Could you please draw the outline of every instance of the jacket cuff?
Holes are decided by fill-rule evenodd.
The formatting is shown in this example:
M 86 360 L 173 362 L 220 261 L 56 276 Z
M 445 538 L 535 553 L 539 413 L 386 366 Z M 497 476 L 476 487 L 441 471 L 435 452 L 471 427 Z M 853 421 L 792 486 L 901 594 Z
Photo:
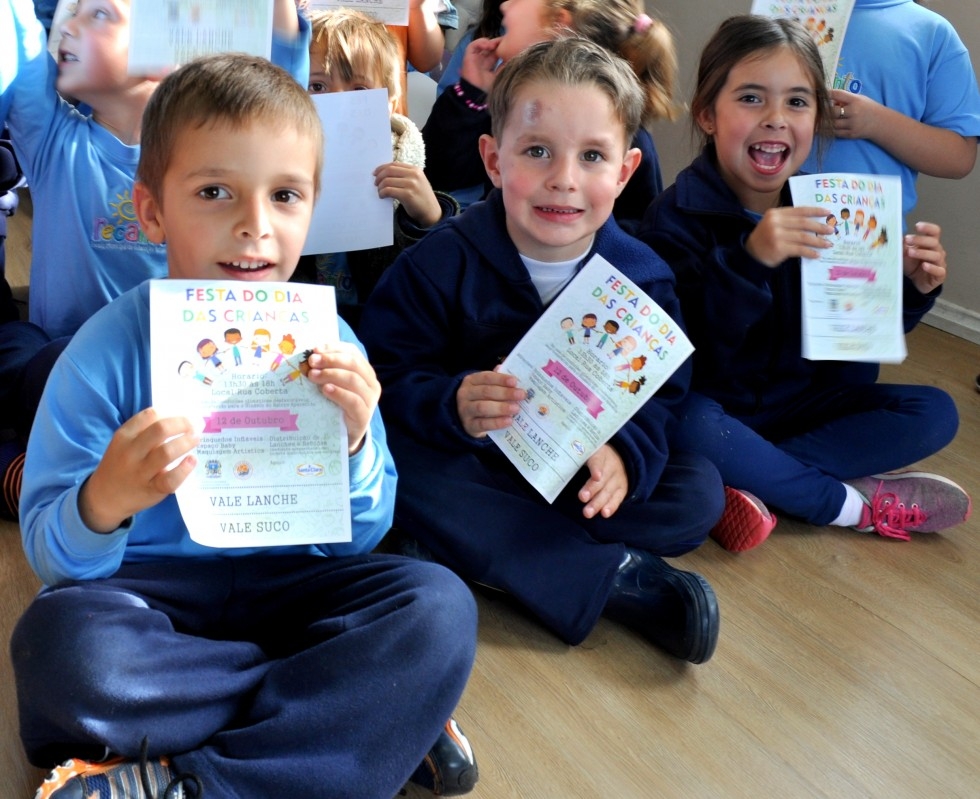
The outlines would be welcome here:
M 440 205 L 441 213 L 440 219 L 433 225 L 429 227 L 423 227 L 417 224 L 407 213 L 401 203 L 396 210 L 395 218 L 399 228 L 405 236 L 413 240 L 421 239 L 433 227 L 440 222 L 459 214 L 461 209 L 457 200 L 449 194 L 439 191 L 434 191 L 435 196 Z

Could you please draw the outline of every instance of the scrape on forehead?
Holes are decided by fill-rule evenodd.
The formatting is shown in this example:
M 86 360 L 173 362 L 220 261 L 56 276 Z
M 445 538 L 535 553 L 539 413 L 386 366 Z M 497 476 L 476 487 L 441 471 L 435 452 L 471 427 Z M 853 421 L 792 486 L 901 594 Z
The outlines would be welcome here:
M 538 98 L 531 98 L 523 104 L 522 113 L 524 123 L 534 123 L 538 122 L 542 115 L 543 103 Z

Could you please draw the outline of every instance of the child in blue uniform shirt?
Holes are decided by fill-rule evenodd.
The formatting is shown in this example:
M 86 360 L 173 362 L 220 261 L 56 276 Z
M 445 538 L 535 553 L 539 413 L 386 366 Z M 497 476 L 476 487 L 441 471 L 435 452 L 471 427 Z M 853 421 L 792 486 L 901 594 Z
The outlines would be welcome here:
M 650 207 L 639 235 L 671 265 L 695 352 L 692 386 L 678 430 L 678 444 L 712 459 L 729 489 L 729 507 L 713 536 L 726 548 L 737 551 L 761 544 L 775 524 L 766 504 L 817 525 L 838 525 L 907 541 L 912 533 L 935 532 L 960 523 L 970 515 L 971 500 L 961 487 L 941 476 L 922 472 L 893 473 L 934 453 L 953 440 L 959 419 L 950 395 L 932 386 L 888 385 L 850 379 L 848 363 L 802 358 L 800 258 L 816 258 L 834 232 L 822 207 L 792 207 L 787 182 L 809 154 L 816 133 L 829 125 L 831 107 L 816 46 L 800 23 L 744 15 L 724 21 L 702 53 L 691 114 L 705 145 L 701 154 Z M 946 277 L 946 261 L 938 226 L 923 222 L 904 241 L 904 330 L 909 331 L 931 307 Z
M 384 408 L 401 481 L 396 510 L 397 526 L 466 578 L 510 592 L 567 643 L 580 644 L 602 615 L 627 624 L 676 657 L 700 664 L 712 656 L 718 636 L 718 609 L 714 592 L 702 576 L 676 569 L 661 558 L 681 555 L 699 546 L 722 511 L 723 493 L 717 472 L 705 459 L 674 452 L 669 443 L 674 408 L 686 392 L 690 371 L 685 364 L 589 462 L 551 506 L 536 493 L 485 434 L 509 426 L 526 395 L 513 377 L 494 370 L 587 260 L 596 252 L 620 268 L 676 320 L 681 320 L 669 268 L 649 248 L 623 232 L 612 217 L 612 205 L 637 166 L 640 151 L 630 146 L 643 109 L 642 91 L 627 63 L 590 41 L 576 38 L 537 43 L 507 62 L 497 76 L 490 97 L 494 133 L 480 138 L 481 153 L 495 188 L 489 198 L 442 224 L 402 255 L 383 276 L 365 308 L 360 332 L 384 386 Z
M 0 0 L 5 9 L 0 18 L 12 17 L 13 26 L 0 25 L 0 53 L 4 54 L 4 68 L 0 74 L 0 110 L 5 111 L 15 152 L 30 187 L 34 210 L 28 322 L 16 320 L 0 326 L 0 424 L 18 432 L 18 440 L 0 447 L 0 474 L 3 478 L 4 499 L 0 499 L 0 514 L 16 518 L 24 444 L 47 373 L 68 339 L 99 308 L 147 278 L 166 276 L 165 248 L 148 241 L 133 214 L 131 188 L 140 150 L 140 127 L 144 106 L 159 82 L 158 76 L 128 74 L 130 0 L 80 0 L 62 25 L 58 61 L 48 55 L 46 33 L 28 0 Z M 308 74 L 309 27 L 292 0 L 275 0 L 271 58 L 304 85 Z M 85 114 L 64 98 L 80 101 L 88 110 Z
M 396 475 L 376 405 L 381 388 L 357 341 L 341 321 L 341 340 L 314 349 L 307 378 L 342 409 L 348 432 L 352 539 L 349 543 L 277 548 L 211 549 L 190 540 L 173 493 L 194 466 L 197 435 L 186 417 L 159 418 L 150 402 L 148 282 L 101 309 L 73 338 L 49 377 L 27 453 L 21 523 L 27 559 L 46 586 L 21 618 L 11 640 L 23 744 L 32 763 L 46 767 L 66 757 L 78 758 L 56 769 L 44 786 L 47 795 L 150 799 L 162 795 L 370 797 L 389 799 L 397 793 L 441 732 L 465 685 L 475 650 L 475 606 L 461 580 L 441 567 L 370 552 L 391 525 Z M 166 244 L 170 277 L 254 281 L 286 281 L 297 263 L 319 187 L 322 130 L 305 88 L 265 59 L 230 54 L 193 62 L 164 79 L 147 106 L 133 207 L 149 240 Z
M 948 20 L 912 0 L 856 0 L 847 28 L 832 91 L 834 136 L 821 153 L 812 153 L 802 166 L 804 172 L 840 171 L 901 176 L 904 215 L 908 215 L 917 204 L 916 180 L 919 172 L 938 177 L 961 178 L 969 174 L 975 165 L 980 127 L 980 93 L 969 53 Z

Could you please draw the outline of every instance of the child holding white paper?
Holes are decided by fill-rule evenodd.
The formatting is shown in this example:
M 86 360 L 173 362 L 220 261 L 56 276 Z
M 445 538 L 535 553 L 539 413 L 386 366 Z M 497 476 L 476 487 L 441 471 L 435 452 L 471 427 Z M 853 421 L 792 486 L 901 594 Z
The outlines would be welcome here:
M 379 196 L 395 200 L 394 243 L 390 246 L 339 253 L 308 255 L 301 258 L 294 280 L 331 285 L 336 289 L 340 314 L 356 329 L 364 303 L 383 272 L 405 248 L 419 239 L 435 224 L 458 213 L 459 205 L 450 195 L 433 191 L 424 173 L 425 147 L 420 132 L 411 119 L 396 112 L 400 95 L 399 68 L 400 59 L 396 41 L 385 25 L 355 9 L 317 10 L 310 15 L 311 28 L 309 92 L 314 94 L 386 88 L 389 95 L 393 160 L 376 168 L 374 176 Z
M 693 383 L 678 431 L 678 445 L 710 457 L 718 467 L 728 488 L 726 513 L 712 535 L 726 548 L 737 552 L 762 543 L 776 523 L 765 504 L 817 525 L 839 525 L 906 541 L 915 532 L 936 532 L 966 520 L 972 503 L 962 488 L 946 478 L 922 472 L 894 472 L 938 451 L 954 437 L 959 419 L 951 397 L 935 387 L 850 382 L 846 362 L 810 362 L 801 356 L 801 258 L 815 258 L 833 243 L 825 207 L 792 207 L 787 182 L 809 154 L 816 133 L 828 129 L 831 108 L 820 58 L 811 36 L 798 22 L 743 15 L 724 21 L 703 50 L 691 111 L 692 121 L 705 144 L 701 154 L 650 207 L 639 235 L 673 267 L 688 331 L 695 346 Z M 906 332 L 930 309 L 947 275 L 939 226 L 921 221 L 903 243 L 903 319 Z
M 139 154 L 142 111 L 159 82 L 160 75 L 129 75 L 130 0 L 79 0 L 61 25 L 57 60 L 48 55 L 46 33 L 28 0 L 0 0 L 13 24 L 0 26 L 0 49 L 5 61 L 0 91 L 14 149 L 30 188 L 33 205 L 33 229 L 28 322 L 16 320 L 0 326 L 0 426 L 17 431 L 18 438 L 0 445 L 0 471 L 4 485 L 0 514 L 16 518 L 24 444 L 47 374 L 69 337 L 99 308 L 147 278 L 166 275 L 165 248 L 148 241 L 133 213 L 131 189 Z M 308 71 L 308 25 L 298 14 L 294 0 L 274 0 L 272 59 L 305 84 Z M 78 101 L 84 112 L 64 98 Z
M 11 639 L 22 740 L 31 763 L 45 768 L 71 756 L 47 778 L 38 796 L 131 799 L 192 796 L 391 797 L 397 794 L 444 728 L 464 687 L 475 653 L 476 608 L 466 585 L 443 567 L 370 553 L 391 524 L 396 476 L 377 405 L 381 385 L 350 329 L 340 320 L 340 340 L 314 348 L 306 377 L 344 416 L 349 456 L 350 542 L 273 548 L 208 548 L 191 541 L 173 493 L 195 467 L 198 436 L 192 420 L 159 416 L 151 403 L 149 282 L 144 282 L 97 312 L 72 339 L 50 375 L 27 452 L 21 524 L 26 556 L 45 586 L 26 611 Z M 302 249 L 318 190 L 323 141 L 319 118 L 307 93 L 289 74 L 261 58 L 230 54 L 195 61 L 166 77 L 147 104 L 133 208 L 148 239 L 166 245 L 170 278 L 233 280 L 237 286 L 288 280 Z
M 636 168 L 641 154 L 631 144 L 643 111 L 643 93 L 628 64 L 587 39 L 561 38 L 533 45 L 503 65 L 490 96 L 494 134 L 480 138 L 481 153 L 496 190 L 404 252 L 382 278 L 365 307 L 360 332 L 382 381 L 384 410 L 401 481 L 396 506 L 396 526 L 467 578 L 511 593 L 568 644 L 580 644 L 603 615 L 630 626 L 673 656 L 699 664 L 712 657 L 720 623 L 716 596 L 703 576 L 678 570 L 663 560 L 699 547 L 722 511 L 723 491 L 715 468 L 703 458 L 674 451 L 670 441 L 675 408 L 688 389 L 688 362 L 601 448 L 551 505 L 544 500 L 485 434 L 509 427 L 527 395 L 514 377 L 494 370 L 591 256 L 601 254 L 680 323 L 670 270 L 654 252 L 624 232 L 612 217 L 613 204 Z

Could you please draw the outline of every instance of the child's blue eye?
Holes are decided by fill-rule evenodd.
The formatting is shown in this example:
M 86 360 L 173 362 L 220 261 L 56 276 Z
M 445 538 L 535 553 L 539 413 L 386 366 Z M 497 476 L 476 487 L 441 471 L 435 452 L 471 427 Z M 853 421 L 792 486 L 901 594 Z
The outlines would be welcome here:
M 543 146 L 537 145 L 533 145 L 527 148 L 526 152 L 530 157 L 535 158 L 543 158 L 547 156 L 547 150 Z

